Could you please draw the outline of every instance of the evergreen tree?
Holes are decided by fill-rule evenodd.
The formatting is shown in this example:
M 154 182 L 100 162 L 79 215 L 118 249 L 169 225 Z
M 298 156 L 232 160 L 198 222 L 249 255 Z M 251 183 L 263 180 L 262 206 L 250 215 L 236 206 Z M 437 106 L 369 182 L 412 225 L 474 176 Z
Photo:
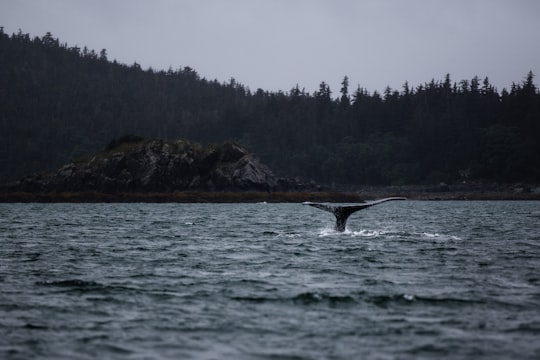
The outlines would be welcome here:
M 340 98 L 341 105 L 346 107 L 350 105 L 350 101 L 348 93 L 349 81 L 348 77 L 346 76 L 345 76 L 342 81 L 341 84 L 342 86 L 340 91 L 341 95 L 341 100 Z
M 105 48 L 98 52 L 61 43 L 51 33 L 32 39 L 21 31 L 10 36 L 0 26 L 0 182 L 12 180 L 37 171 L 51 170 L 77 158 L 97 152 L 113 139 L 128 134 L 171 139 L 182 138 L 204 143 L 234 140 L 244 144 L 281 176 L 301 176 L 321 182 L 351 184 L 394 184 L 448 182 L 461 180 L 466 172 L 468 180 L 507 181 L 540 181 L 540 95 L 532 72 L 500 94 L 487 77 L 481 81 L 478 77 L 453 83 L 448 73 L 441 82 L 434 80 L 413 87 L 406 81 L 400 92 L 387 86 L 382 95 L 375 91 L 371 93 L 360 86 L 349 95 L 349 77 L 343 77 L 338 97 L 334 99 L 327 83 L 323 82 L 312 95 L 297 85 L 287 93 L 258 90 L 254 92 L 233 79 L 225 83 L 203 78 L 191 67 L 164 70 L 144 69 L 137 63 L 127 65 L 109 61 Z

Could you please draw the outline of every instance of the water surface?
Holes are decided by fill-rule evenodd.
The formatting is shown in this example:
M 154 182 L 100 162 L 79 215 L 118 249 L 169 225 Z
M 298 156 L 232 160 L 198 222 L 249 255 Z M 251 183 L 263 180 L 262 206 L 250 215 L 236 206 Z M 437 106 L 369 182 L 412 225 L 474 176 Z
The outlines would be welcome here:
M 399 359 L 437 358 L 474 359 L 540 358 L 540 202 L 437 202 L 405 201 L 382 204 L 351 216 L 346 233 L 332 231 L 332 214 L 297 204 L 0 204 L 0 359 L 56 358 L 77 359 L 109 358 L 120 359 L 164 358 L 201 359 L 348 359 L 352 358 Z

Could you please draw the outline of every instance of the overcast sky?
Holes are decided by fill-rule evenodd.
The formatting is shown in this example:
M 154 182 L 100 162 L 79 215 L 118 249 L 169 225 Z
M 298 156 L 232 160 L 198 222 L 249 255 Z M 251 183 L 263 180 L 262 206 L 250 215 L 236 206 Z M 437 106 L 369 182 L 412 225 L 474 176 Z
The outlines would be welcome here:
M 487 76 L 499 90 L 523 79 L 529 70 L 540 76 L 540 0 L 186 0 L 0 0 L 0 25 L 9 34 L 20 30 L 33 36 L 42 36 L 48 31 L 70 46 L 85 46 L 98 52 L 105 47 L 110 58 L 129 65 L 136 61 L 144 68 L 164 69 L 191 66 L 204 78 L 227 81 L 232 77 L 252 89 L 279 90 L 288 91 L 297 84 L 311 93 L 322 81 L 328 82 L 335 96 L 339 93 L 340 83 L 345 75 L 349 76 L 351 93 L 359 84 L 370 91 L 383 91 L 386 85 L 399 90 L 406 80 L 412 87 L 432 80 L 442 80 L 448 72 L 454 81 Z

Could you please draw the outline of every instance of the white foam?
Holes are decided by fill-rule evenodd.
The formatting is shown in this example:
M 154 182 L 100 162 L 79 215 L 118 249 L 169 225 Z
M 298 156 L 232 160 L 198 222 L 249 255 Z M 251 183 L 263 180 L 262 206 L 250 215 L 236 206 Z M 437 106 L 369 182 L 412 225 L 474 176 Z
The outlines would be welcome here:
M 336 236 L 347 236 L 367 238 L 374 238 L 383 236 L 390 237 L 396 237 L 404 236 L 399 233 L 383 230 L 378 230 L 362 229 L 358 231 L 354 231 L 347 228 L 344 232 L 339 232 L 335 230 L 332 226 L 327 226 L 319 230 L 318 235 L 319 237 Z M 449 240 L 463 240 L 459 237 L 454 235 L 449 235 L 436 233 L 424 232 L 415 232 L 417 233 L 406 234 L 407 237 L 412 236 L 419 236 L 424 238 L 440 240 L 442 241 Z
M 403 294 L 403 298 L 408 301 L 413 301 L 415 300 L 415 296 L 410 294 Z
M 353 231 L 352 234 L 353 236 L 366 237 L 377 237 L 385 234 L 386 232 L 378 230 L 369 230 L 363 229 L 359 231 Z
M 288 238 L 297 238 L 302 237 L 302 235 L 298 233 L 281 233 L 276 235 L 276 238 L 283 238 L 281 237 Z
M 422 232 L 420 235 L 424 237 L 437 239 L 444 240 L 460 240 L 462 239 L 458 237 L 453 235 L 447 235 L 443 234 L 435 233 Z
M 336 236 L 342 234 L 344 233 L 336 231 L 333 227 L 327 226 L 326 227 L 320 230 L 319 231 L 319 237 L 334 236 Z
M 336 231 L 333 227 L 327 226 L 319 231 L 319 237 L 334 236 L 342 236 L 365 237 L 377 237 L 385 234 L 387 232 L 376 230 L 369 230 L 363 229 L 359 231 L 353 231 L 347 228 L 346 230 L 342 232 Z

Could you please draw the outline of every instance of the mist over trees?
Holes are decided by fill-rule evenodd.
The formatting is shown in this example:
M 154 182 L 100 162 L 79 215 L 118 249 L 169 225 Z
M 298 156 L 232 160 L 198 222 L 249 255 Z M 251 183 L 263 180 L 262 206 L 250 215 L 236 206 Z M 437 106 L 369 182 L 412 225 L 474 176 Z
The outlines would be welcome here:
M 450 76 L 412 87 L 406 82 L 400 90 L 386 88 L 383 93 L 370 92 L 361 87 L 351 88 L 346 75 L 337 94 L 324 82 L 311 94 L 297 86 L 287 92 L 252 91 L 233 79 L 226 83 L 204 79 L 191 67 L 163 70 L 143 69 L 136 63 L 128 65 L 109 60 L 105 49 L 98 52 L 61 43 L 49 33 L 40 38 L 19 32 L 10 36 L 0 29 L 0 183 L 39 171 L 50 170 L 79 157 L 97 152 L 113 139 L 129 134 L 168 139 L 183 138 L 204 143 L 234 140 L 256 154 L 279 176 L 297 176 L 323 183 L 348 184 L 413 184 L 480 180 L 502 182 L 540 182 L 540 94 L 531 71 L 509 89 L 498 90 L 491 85 L 488 78 L 453 81 Z

